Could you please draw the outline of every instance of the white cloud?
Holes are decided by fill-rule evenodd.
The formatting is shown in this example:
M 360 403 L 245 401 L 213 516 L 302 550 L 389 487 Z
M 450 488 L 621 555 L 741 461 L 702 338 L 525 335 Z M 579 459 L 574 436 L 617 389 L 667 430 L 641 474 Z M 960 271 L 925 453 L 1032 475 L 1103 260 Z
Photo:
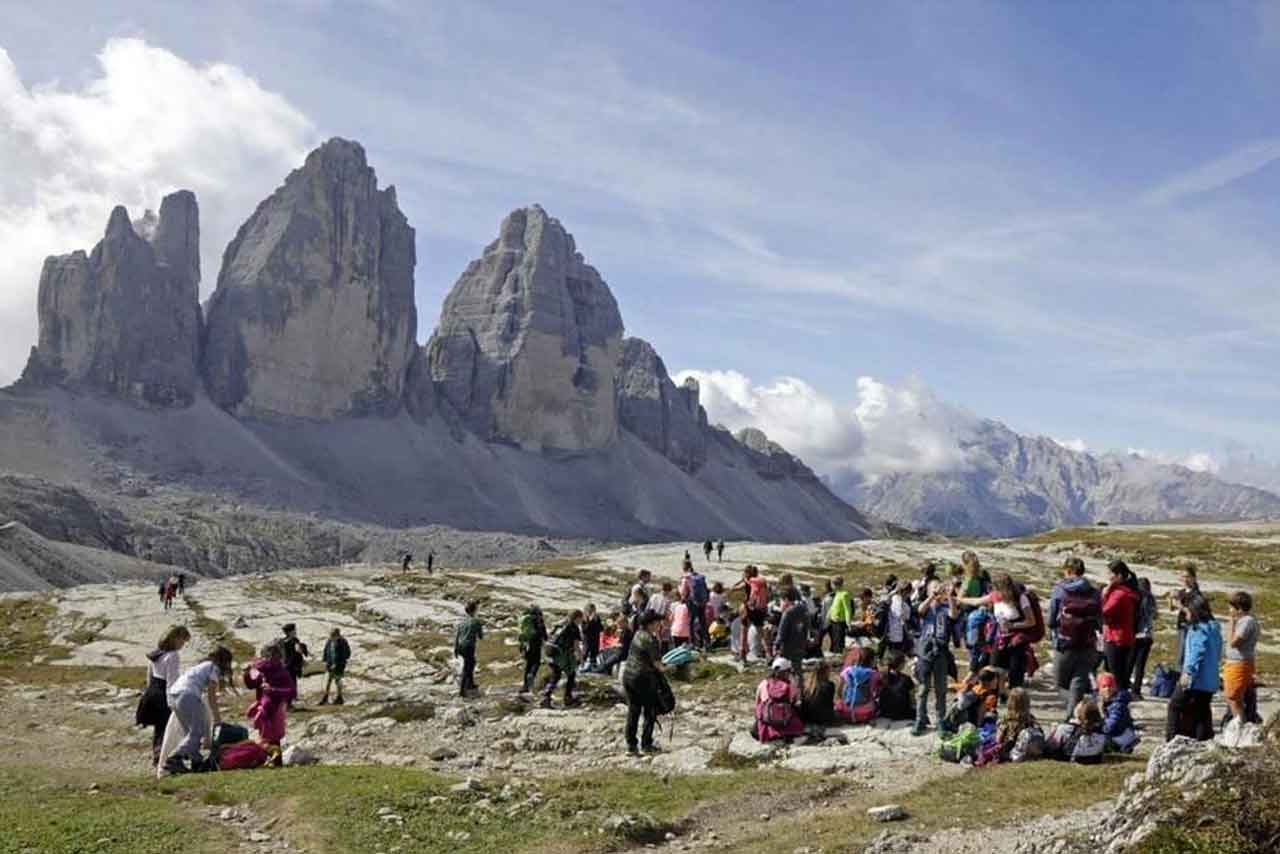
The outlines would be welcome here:
M 1142 198 L 1146 204 L 1159 205 L 1175 202 L 1183 198 L 1216 190 L 1260 170 L 1280 158 L 1280 137 L 1259 140 L 1199 166 L 1183 174 L 1172 177 L 1151 190 Z
M 787 376 L 768 384 L 758 384 L 736 371 L 685 370 L 676 375 L 677 383 L 691 376 L 699 381 L 708 418 L 735 431 L 748 426 L 756 427 L 820 472 L 831 477 L 873 480 L 888 473 L 907 472 L 929 473 L 961 469 L 967 465 L 961 441 L 971 433 L 978 419 L 967 411 L 942 401 L 920 380 L 913 378 L 897 387 L 863 375 L 856 380 L 856 402 L 842 406 L 801 380 Z
M 137 39 L 111 39 L 97 56 L 101 74 L 75 89 L 25 85 L 7 52 L 0 47 L 0 210 L 0 385 L 16 377 L 36 336 L 36 295 L 40 268 L 45 256 L 89 248 L 101 238 L 111 207 L 123 203 L 136 220 L 146 208 L 156 208 L 164 194 L 183 187 L 195 191 L 201 210 L 203 294 L 209 293 L 215 284 L 221 252 L 237 227 L 302 158 L 317 136 L 311 122 L 281 96 L 267 91 L 238 68 L 221 63 L 197 67 L 170 52 Z
M 1083 438 L 1065 439 L 1055 438 L 1051 437 L 1051 440 L 1060 446 L 1069 450 L 1080 453 L 1085 453 L 1089 450 L 1087 442 Z
M 1133 457 L 1160 464 L 1181 466 L 1196 472 L 1215 474 L 1219 474 L 1221 466 L 1213 454 L 1202 451 L 1194 451 L 1186 453 L 1172 453 L 1132 447 L 1127 449 L 1126 453 Z

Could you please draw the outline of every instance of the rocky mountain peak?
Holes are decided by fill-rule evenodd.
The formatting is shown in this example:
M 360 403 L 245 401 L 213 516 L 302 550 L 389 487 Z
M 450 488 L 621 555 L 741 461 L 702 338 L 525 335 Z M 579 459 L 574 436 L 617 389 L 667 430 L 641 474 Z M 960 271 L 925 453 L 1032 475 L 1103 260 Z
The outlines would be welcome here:
M 142 236 L 136 231 L 123 205 L 111 210 L 103 238 L 88 255 L 82 251 L 48 258 L 42 271 L 38 296 L 39 337 L 23 376 L 24 383 L 88 388 L 157 405 L 184 405 L 192 400 L 198 384 L 197 360 L 200 330 L 198 299 L 199 271 L 198 209 L 193 193 L 182 190 L 163 199 L 160 216 L 142 220 Z
M 696 381 L 691 378 L 681 387 L 677 387 L 671 379 L 663 361 L 648 342 L 638 338 L 626 338 L 623 343 L 618 374 L 620 424 L 687 472 L 696 472 L 705 461 L 707 450 L 707 416 L 699 402 L 699 391 Z
M 497 239 L 466 269 L 446 299 L 439 324 L 428 351 L 430 374 L 443 398 L 473 432 L 486 439 L 509 442 L 530 448 L 578 451 L 605 448 L 616 440 L 618 430 L 616 376 L 623 326 L 615 298 L 597 270 L 586 263 L 569 232 L 538 205 L 513 211 L 502 221 Z
M 210 301 L 203 368 L 211 398 L 236 414 L 255 417 L 281 416 L 325 420 L 351 414 L 389 414 L 401 405 L 408 366 L 416 347 L 417 316 L 413 293 L 414 235 L 390 188 L 381 191 L 360 144 L 336 137 L 319 146 L 246 221 L 226 249 L 216 291 Z

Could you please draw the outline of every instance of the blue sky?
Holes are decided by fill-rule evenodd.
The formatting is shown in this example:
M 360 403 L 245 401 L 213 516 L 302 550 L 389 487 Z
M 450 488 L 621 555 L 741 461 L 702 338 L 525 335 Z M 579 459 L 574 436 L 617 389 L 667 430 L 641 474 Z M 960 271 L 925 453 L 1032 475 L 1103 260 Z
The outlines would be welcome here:
M 205 214 L 205 294 L 214 286 L 217 258 L 236 226 L 309 146 L 332 134 L 361 140 L 383 184 L 393 183 L 418 237 L 417 289 L 424 336 L 431 331 L 445 292 L 511 208 L 537 201 L 562 220 L 614 289 L 630 333 L 650 339 L 673 370 L 698 370 L 706 385 L 732 370 L 746 383 L 707 391 L 710 402 L 727 399 L 814 458 L 839 458 L 869 401 L 858 377 L 948 405 L 907 410 L 936 421 L 957 408 L 1096 449 L 1146 448 L 1179 460 L 1199 450 L 1224 466 L 1237 444 L 1279 460 L 1280 255 L 1275 242 L 1280 184 L 1280 5 L 1243 3 L 776 4 L 758 3 L 422 4 L 387 0 L 373 3 L 0 3 L 0 41 L 19 83 L 0 89 L 0 112 L 25 115 L 28 130 L 53 120 L 70 140 L 51 150 L 0 127 L 0 151 L 23 166 L 0 183 L 0 242 L 23 245 L 0 272 L 1 380 L 16 373 L 29 338 L 38 256 L 90 244 L 102 229 L 108 191 L 144 200 L 181 183 L 194 186 Z M 113 147 L 106 170 L 96 125 L 75 119 L 106 91 L 139 109 L 126 121 L 98 111 Z M 833 421 L 832 435 L 809 426 L 816 405 Z M 113 43 L 117 69 L 105 69 L 101 56 Z

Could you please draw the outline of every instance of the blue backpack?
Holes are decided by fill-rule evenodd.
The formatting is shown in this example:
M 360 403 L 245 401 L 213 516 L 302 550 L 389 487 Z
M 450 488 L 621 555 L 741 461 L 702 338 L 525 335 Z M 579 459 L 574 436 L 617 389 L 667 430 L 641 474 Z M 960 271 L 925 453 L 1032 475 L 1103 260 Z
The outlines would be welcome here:
M 977 608 L 969 613 L 965 622 L 965 643 L 967 648 L 973 649 L 982 645 L 986 639 L 986 628 L 991 616 L 981 608 Z
M 692 603 L 700 607 L 705 607 L 709 600 L 709 591 L 705 576 L 696 572 L 691 575 L 691 595 Z
M 679 667 L 692 663 L 696 658 L 696 654 L 690 647 L 682 645 L 671 650 L 663 656 L 662 663 L 667 667 Z
M 844 693 L 842 698 L 844 705 L 850 709 L 865 703 L 870 699 L 870 686 L 871 676 L 874 671 L 870 668 L 855 665 L 846 669 L 844 673 L 845 679 Z
M 1150 695 L 1154 697 L 1169 698 L 1173 696 L 1180 676 L 1179 670 L 1167 669 L 1162 665 L 1157 665 L 1152 673 Z

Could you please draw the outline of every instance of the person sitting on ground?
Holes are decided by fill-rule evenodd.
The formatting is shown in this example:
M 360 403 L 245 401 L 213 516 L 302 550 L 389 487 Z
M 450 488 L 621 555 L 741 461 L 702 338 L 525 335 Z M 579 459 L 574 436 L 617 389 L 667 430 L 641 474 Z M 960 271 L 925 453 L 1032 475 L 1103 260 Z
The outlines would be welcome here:
M 625 732 L 627 750 L 630 755 L 659 752 L 653 739 L 658 703 L 659 681 L 663 668 L 659 641 L 656 634 L 663 617 L 655 612 L 647 611 L 639 617 L 640 629 L 633 638 L 623 668 L 623 684 L 627 699 L 628 709 Z M 639 730 L 643 717 L 643 732 Z
M 756 723 L 752 732 L 761 743 L 782 739 L 788 740 L 803 734 L 805 726 L 798 708 L 800 697 L 793 676 L 790 661 L 780 657 L 773 661 L 768 676 L 759 684 L 756 694 Z
M 553 694 L 561 678 L 565 678 L 564 699 L 564 708 L 570 708 L 580 704 L 575 695 L 577 654 L 581 643 L 581 625 L 583 618 L 583 612 L 576 609 L 553 635 L 547 645 L 546 652 L 551 671 L 543 687 L 542 708 L 551 708 Z
M 1030 695 L 1024 688 L 1016 688 L 1011 690 L 1006 704 L 1005 713 L 998 723 L 996 731 L 996 739 L 999 746 L 999 762 L 1010 761 L 1015 748 L 1023 733 L 1038 727 L 1038 723 L 1031 711 Z
M 1098 695 L 1104 717 L 1101 733 L 1107 738 L 1108 749 L 1126 753 L 1132 752 L 1139 740 L 1130 710 L 1130 693 L 1127 689 L 1121 688 L 1115 675 L 1110 673 L 1103 673 L 1097 679 Z
M 730 647 L 731 627 L 733 621 L 732 612 L 726 604 L 720 610 L 708 628 L 709 642 L 709 650 L 716 650 Z
M 846 653 L 841 674 L 841 696 L 836 705 L 836 714 L 841 720 L 851 723 L 867 723 L 874 719 L 878 712 L 878 700 L 881 688 L 880 675 L 875 666 L 875 660 L 868 649 L 855 644 Z
M 286 734 L 288 702 L 296 695 L 297 685 L 284 663 L 283 652 L 278 643 L 268 643 L 260 649 L 258 658 L 252 662 L 243 675 L 244 685 L 256 693 L 256 700 L 246 711 L 246 717 L 253 725 L 258 735 L 258 740 L 264 747 L 279 746 Z
M 986 668 L 976 674 L 971 674 L 962 685 L 946 714 L 942 728 L 945 732 L 956 732 L 964 723 L 969 723 L 980 729 L 998 717 L 998 708 L 1000 689 L 1000 673 L 992 668 Z
M 283 638 L 279 641 L 284 657 L 285 665 L 295 682 L 300 685 L 305 666 L 305 659 L 309 657 L 309 648 L 297 636 L 297 631 L 295 623 L 288 623 L 282 626 Z M 293 709 L 294 704 L 291 700 L 288 708 Z
M 147 655 L 148 663 L 148 680 L 136 710 L 135 721 L 138 726 L 149 726 L 153 727 L 152 756 L 153 766 L 159 762 L 161 745 L 171 712 L 167 700 L 168 687 L 181 676 L 180 652 L 192 636 L 185 626 L 176 625 L 170 627 L 161 638 L 156 649 Z
M 907 658 L 899 651 L 893 651 L 885 658 L 885 671 L 882 676 L 878 699 L 878 712 L 881 717 L 891 720 L 913 720 L 916 712 L 915 682 L 910 676 L 902 673 Z
M 1221 668 L 1225 698 L 1229 708 L 1228 720 L 1237 718 L 1244 722 L 1250 722 L 1250 710 L 1246 709 L 1246 701 L 1254 687 L 1256 648 L 1259 632 L 1258 622 L 1252 614 L 1252 596 L 1246 591 L 1236 591 L 1228 600 L 1230 611 L 1226 642 L 1226 660 Z
M 598 615 L 595 604 L 588 603 L 584 610 L 583 640 L 584 660 L 582 668 L 585 671 L 591 671 L 595 669 L 600 649 L 601 636 L 603 632 L 603 623 Z
M 845 648 L 845 640 L 849 633 L 849 624 L 855 621 L 851 595 L 845 588 L 845 581 L 843 577 L 837 576 L 829 581 L 833 590 L 831 605 L 826 615 L 828 631 L 830 638 L 830 651 L 841 656 Z
M 335 705 L 341 705 L 345 703 L 343 691 L 343 683 L 347 664 L 351 656 L 350 646 L 346 638 L 342 636 L 340 629 L 336 627 L 332 629 L 323 651 L 323 658 L 326 668 L 326 682 L 323 696 L 320 701 L 320 705 L 325 705 L 329 703 L 329 693 L 331 685 L 336 687 Z
M 831 668 L 829 663 L 824 660 L 819 662 L 816 668 L 804 676 L 800 715 L 805 725 L 821 727 L 831 726 L 837 723 L 835 704 L 836 687 L 831 677 Z
M 683 593 L 677 593 L 675 601 L 670 605 L 671 625 L 671 643 L 673 647 L 692 646 L 692 619 L 691 608 Z
M 208 737 L 212 727 L 221 723 L 219 704 L 219 691 L 230 689 L 230 681 L 234 667 L 233 655 L 229 649 L 219 645 L 200 663 L 183 672 L 168 688 L 167 699 L 170 708 L 185 734 L 166 762 L 166 769 L 200 771 L 208 768 L 201 754 L 201 743 Z M 181 766 L 184 759 L 189 765 Z
M 1220 627 L 1205 595 L 1195 594 L 1188 597 L 1183 607 L 1186 630 L 1180 679 L 1177 687 L 1167 706 L 1166 742 L 1177 735 L 1185 735 L 1201 742 L 1213 739 L 1212 698 L 1220 684 L 1220 663 L 1223 645 Z
M 871 639 L 877 637 L 877 618 L 874 592 L 868 587 L 864 587 L 858 594 L 857 612 L 858 616 L 849 625 L 849 635 L 856 639 Z
M 1046 740 L 1045 757 L 1081 764 L 1100 764 L 1103 760 L 1107 739 L 1101 732 L 1103 721 L 1102 715 L 1097 705 L 1086 700 L 1078 704 L 1072 720 L 1058 724 Z
M 459 692 L 462 699 L 478 694 L 478 688 L 474 677 L 476 665 L 478 642 L 484 638 L 483 623 L 476 617 L 479 602 L 471 601 L 465 607 L 465 617 L 456 632 L 454 650 L 455 656 L 462 659 L 462 667 L 459 682 Z

